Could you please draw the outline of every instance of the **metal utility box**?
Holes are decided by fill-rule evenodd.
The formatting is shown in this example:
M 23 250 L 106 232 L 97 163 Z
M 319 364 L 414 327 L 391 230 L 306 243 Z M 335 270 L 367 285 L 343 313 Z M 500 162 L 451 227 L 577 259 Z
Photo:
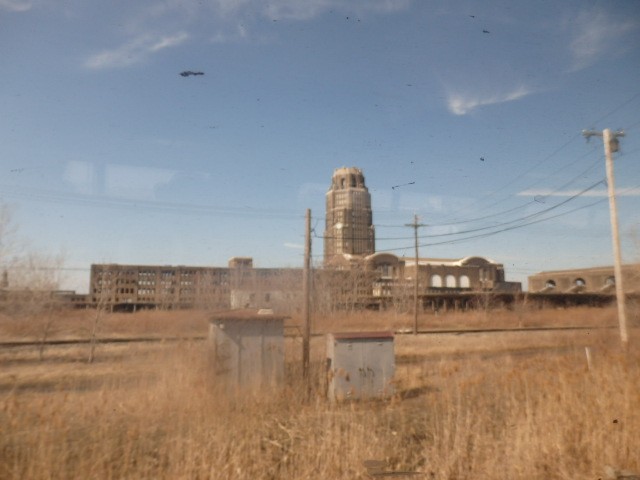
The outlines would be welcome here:
M 394 393 L 393 379 L 395 370 L 394 341 L 393 332 L 361 332 L 359 333 L 335 333 L 327 335 L 328 396 L 332 400 L 362 399 L 373 398 L 386 398 Z
M 216 315 L 210 319 L 209 334 L 209 341 L 213 365 L 216 379 L 231 389 L 256 389 L 280 386 L 284 381 L 284 317 L 274 315 L 270 312 L 239 310 Z

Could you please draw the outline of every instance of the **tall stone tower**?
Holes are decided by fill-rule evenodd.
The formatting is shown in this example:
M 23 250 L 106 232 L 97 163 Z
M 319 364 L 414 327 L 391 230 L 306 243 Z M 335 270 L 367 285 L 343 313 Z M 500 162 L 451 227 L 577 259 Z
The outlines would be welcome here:
M 336 257 L 346 254 L 362 256 L 371 254 L 375 252 L 375 231 L 372 222 L 371 197 L 365 183 L 362 171 L 354 167 L 344 167 L 334 170 L 331 186 L 326 194 L 326 226 L 324 236 L 324 263 L 329 265 L 335 262 Z

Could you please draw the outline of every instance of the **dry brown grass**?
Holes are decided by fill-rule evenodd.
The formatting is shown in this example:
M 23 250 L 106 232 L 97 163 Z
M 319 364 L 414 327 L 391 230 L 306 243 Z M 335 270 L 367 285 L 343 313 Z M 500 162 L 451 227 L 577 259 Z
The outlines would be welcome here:
M 437 315 L 431 314 L 420 314 L 418 324 L 419 330 L 503 328 L 583 326 L 604 326 L 617 324 L 616 310 L 612 308 L 597 308 L 577 307 L 568 309 L 547 309 L 543 310 L 522 308 L 511 310 L 502 310 L 498 309 L 486 311 L 471 310 L 464 312 L 450 312 Z M 356 331 L 361 330 L 388 330 L 413 329 L 413 314 L 402 314 L 391 312 L 362 312 L 355 314 L 338 314 L 321 318 L 314 318 L 314 331 L 325 333 L 347 329 Z M 300 322 L 295 317 L 292 322 Z
M 605 465 L 640 471 L 640 408 L 640 353 L 635 349 L 620 355 L 615 330 L 570 333 L 561 338 L 540 333 L 517 334 L 441 335 L 424 337 L 402 336 L 396 340 L 398 396 L 390 401 L 329 405 L 317 392 L 305 402 L 295 365 L 289 363 L 290 374 L 284 392 L 261 397 L 232 398 L 219 391 L 210 375 L 203 342 L 190 342 L 100 347 L 96 363 L 86 364 L 86 346 L 50 348 L 44 362 L 39 362 L 36 348 L 0 352 L 0 479 L 73 478 L 248 479 L 346 479 L 367 478 L 362 462 L 367 459 L 385 460 L 389 468 L 424 472 L 427 479 L 593 479 L 602 477 Z M 587 371 L 584 353 L 586 343 L 593 349 L 593 369 Z M 289 340 L 288 362 L 299 353 L 297 340 Z M 322 357 L 322 342 L 313 344 L 316 359 Z M 155 327 L 152 315 L 147 328 Z M 633 330 L 632 343 L 639 340 Z
M 450 312 L 438 315 L 423 313 L 419 318 L 419 330 L 545 327 L 617 325 L 616 308 L 594 308 L 580 307 L 564 309 L 531 309 L 519 306 L 512 310 L 472 310 L 465 312 Z M 187 337 L 207 334 L 208 320 L 211 312 L 199 310 L 179 311 L 140 311 L 136 313 L 120 313 L 104 314 L 100 321 L 99 336 L 107 337 L 153 336 L 160 337 Z M 313 332 L 324 333 L 339 331 L 388 330 L 396 331 L 413 327 L 413 315 L 390 312 L 365 311 L 352 314 L 338 314 L 327 316 L 313 316 Z M 95 310 L 64 310 L 55 312 L 49 339 L 89 338 Z M 40 340 L 42 332 L 42 319 L 36 316 L 13 317 L 0 313 L 0 341 L 19 340 Z M 301 317 L 294 316 L 287 320 L 286 324 L 293 327 L 302 325 Z M 638 314 L 637 307 L 630 305 L 630 321 L 637 323 Z
M 100 318 L 99 327 L 99 336 L 106 337 L 129 337 L 144 336 L 167 337 L 187 337 L 207 334 L 207 322 L 211 312 L 203 311 L 152 311 L 148 310 L 135 313 L 106 313 Z M 55 312 L 50 339 L 88 339 L 95 316 L 95 310 L 63 310 Z M 16 317 L 0 314 L 0 341 L 19 340 L 32 341 L 40 339 L 42 327 L 40 319 L 35 316 Z

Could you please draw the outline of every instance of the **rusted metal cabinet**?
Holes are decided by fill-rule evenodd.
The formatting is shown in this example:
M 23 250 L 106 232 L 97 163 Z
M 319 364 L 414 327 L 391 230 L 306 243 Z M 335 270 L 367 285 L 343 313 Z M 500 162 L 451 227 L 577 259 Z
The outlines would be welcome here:
M 379 398 L 386 398 L 394 393 L 393 379 L 395 371 L 394 340 L 393 334 L 389 332 L 360 332 L 358 333 L 335 333 L 327 335 L 328 396 L 332 400 Z
M 217 315 L 210 320 L 209 335 L 209 344 L 216 381 L 231 389 L 257 389 L 280 386 L 284 380 L 284 317 L 267 314 L 258 314 L 254 311 L 240 310 Z

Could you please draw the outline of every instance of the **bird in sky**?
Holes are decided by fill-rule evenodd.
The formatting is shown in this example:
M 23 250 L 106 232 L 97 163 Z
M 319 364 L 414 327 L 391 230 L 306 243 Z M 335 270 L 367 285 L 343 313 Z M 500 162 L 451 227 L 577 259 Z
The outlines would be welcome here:
M 194 76 L 204 75 L 204 72 L 186 71 L 184 71 L 179 74 L 183 77 Z

